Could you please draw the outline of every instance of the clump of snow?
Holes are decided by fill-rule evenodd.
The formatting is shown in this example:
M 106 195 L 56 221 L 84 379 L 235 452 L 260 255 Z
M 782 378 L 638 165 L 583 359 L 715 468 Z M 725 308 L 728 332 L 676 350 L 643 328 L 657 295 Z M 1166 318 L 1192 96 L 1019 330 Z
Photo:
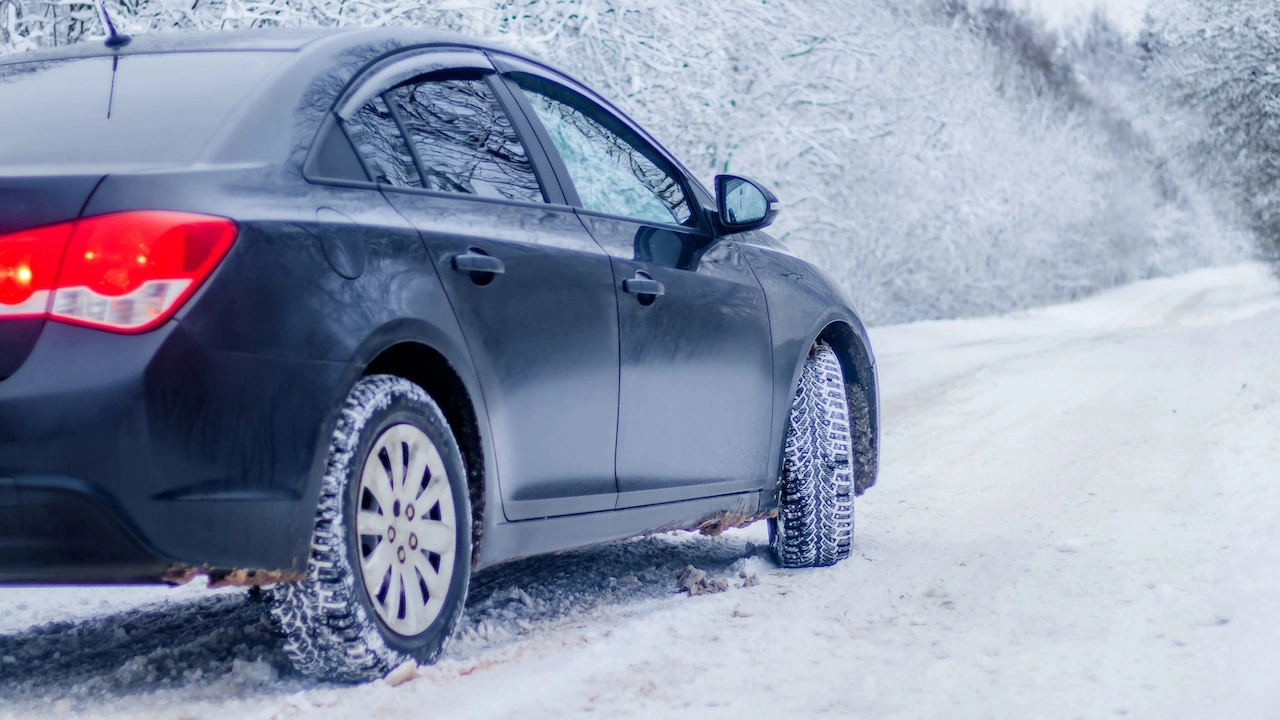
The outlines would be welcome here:
M 395 668 L 385 676 L 384 681 L 388 686 L 397 687 L 406 683 L 414 679 L 417 675 L 419 668 L 417 662 L 410 660 L 401 664 Z
M 278 677 L 278 672 L 276 668 L 262 659 L 247 661 L 236 657 L 232 662 L 231 670 L 228 675 L 229 682 L 247 688 L 256 688 L 274 682 Z
M 709 578 L 706 572 L 689 564 L 677 574 L 676 579 L 677 585 L 680 590 L 686 592 L 691 596 L 720 593 L 729 590 L 728 581 L 716 578 Z

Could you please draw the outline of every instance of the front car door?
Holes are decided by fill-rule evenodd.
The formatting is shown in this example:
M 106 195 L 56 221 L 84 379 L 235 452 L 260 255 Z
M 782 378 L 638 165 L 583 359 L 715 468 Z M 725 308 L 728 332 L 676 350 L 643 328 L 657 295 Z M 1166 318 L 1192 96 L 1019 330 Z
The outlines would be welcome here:
M 772 400 L 772 345 L 764 292 L 735 243 L 712 237 L 706 215 L 690 193 L 691 183 L 663 153 L 636 129 L 571 82 L 535 67 L 502 60 L 506 75 L 528 118 L 533 121 L 584 224 L 610 256 L 618 302 L 621 365 L 618 410 L 617 470 L 620 508 L 760 489 L 772 475 L 768 466 Z
M 366 85 L 341 106 L 346 127 L 357 147 L 390 146 L 399 161 L 376 168 L 367 160 L 376 153 L 363 152 L 370 173 L 394 207 L 418 228 L 464 334 L 484 394 L 505 515 L 510 520 L 612 509 L 617 502 L 614 472 L 618 382 L 618 319 L 609 257 L 593 239 L 564 199 L 542 156 L 532 154 L 518 133 L 524 114 L 509 115 L 489 61 L 478 51 L 451 49 L 393 58 L 372 70 Z

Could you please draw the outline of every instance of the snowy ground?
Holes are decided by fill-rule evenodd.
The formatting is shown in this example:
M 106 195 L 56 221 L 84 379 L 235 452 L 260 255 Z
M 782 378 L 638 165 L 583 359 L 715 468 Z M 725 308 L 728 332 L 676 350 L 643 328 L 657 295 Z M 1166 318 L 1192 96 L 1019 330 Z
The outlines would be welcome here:
M 290 675 L 255 605 L 243 592 L 145 589 L 0 589 L 0 717 L 55 716 L 207 718 L 496 717 L 653 717 L 691 712 L 708 717 L 801 717 L 1280 718 L 1280 292 L 1261 266 L 1211 270 L 1122 288 L 1081 303 L 986 320 L 923 323 L 874 331 L 885 395 L 883 469 L 879 486 L 859 501 L 856 556 L 836 569 L 777 571 L 756 548 L 766 537 L 759 526 L 714 539 L 682 534 L 618 543 L 509 566 L 477 577 L 462 634 L 442 662 L 401 686 L 326 687 Z M 726 593 L 692 598 L 675 594 L 675 573 L 689 563 L 734 583 Z M 760 582 L 744 588 L 738 570 Z

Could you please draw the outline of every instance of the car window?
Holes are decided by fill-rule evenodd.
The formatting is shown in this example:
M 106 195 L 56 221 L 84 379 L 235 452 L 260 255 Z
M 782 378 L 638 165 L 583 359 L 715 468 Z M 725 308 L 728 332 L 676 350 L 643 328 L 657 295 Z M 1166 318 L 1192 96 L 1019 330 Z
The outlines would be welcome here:
M 377 96 L 359 110 L 345 123 L 348 133 L 365 163 L 374 182 L 395 187 L 423 187 L 414 159 L 396 121 L 381 96 Z
M 564 162 L 584 209 L 652 222 L 683 225 L 693 225 L 693 215 L 681 184 L 655 160 L 661 157 L 637 138 L 628 139 L 607 127 L 606 123 L 621 127 L 619 123 L 595 105 L 563 88 L 550 89 L 537 83 L 517 78 L 517 82 L 525 94 Z
M 545 202 L 544 196 L 528 155 L 510 120 L 485 80 L 475 79 L 435 79 L 409 83 L 393 89 L 386 97 L 394 104 L 420 162 L 424 187 L 431 190 L 471 194 L 484 197 L 532 202 Z

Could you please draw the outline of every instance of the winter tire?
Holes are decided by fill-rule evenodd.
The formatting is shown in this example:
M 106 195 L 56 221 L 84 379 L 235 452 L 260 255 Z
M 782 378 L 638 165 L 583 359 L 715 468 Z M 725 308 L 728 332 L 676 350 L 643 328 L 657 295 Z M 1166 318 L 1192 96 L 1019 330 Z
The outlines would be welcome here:
M 785 447 L 778 517 L 769 522 L 771 548 L 779 565 L 792 568 L 830 566 L 850 556 L 852 550 L 854 521 L 854 469 L 849 407 L 842 368 L 834 351 L 826 343 L 819 343 L 804 364 L 792 409 Z
M 464 464 L 454 437 L 441 410 L 422 388 L 400 377 L 377 375 L 361 378 L 345 401 L 330 445 L 305 581 L 278 585 L 269 594 L 270 616 L 284 639 L 284 650 L 299 671 L 312 677 L 348 682 L 376 679 L 410 658 L 421 664 L 431 663 L 441 654 L 463 610 L 470 575 L 471 515 Z

